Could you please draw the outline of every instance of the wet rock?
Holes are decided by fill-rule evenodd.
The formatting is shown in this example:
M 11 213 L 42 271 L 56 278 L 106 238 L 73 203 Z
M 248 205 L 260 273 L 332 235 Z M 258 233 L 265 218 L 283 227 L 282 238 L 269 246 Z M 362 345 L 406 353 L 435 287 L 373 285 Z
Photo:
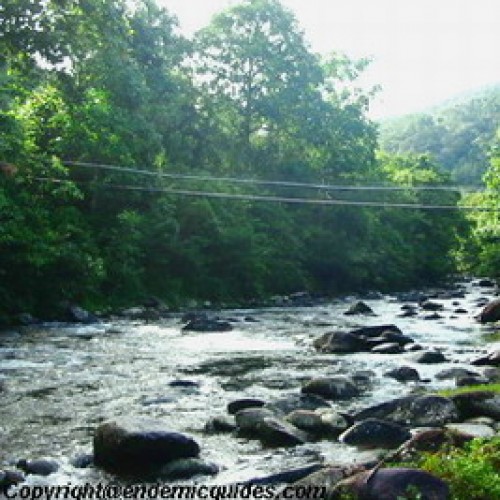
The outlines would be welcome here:
M 405 351 L 410 352 L 422 351 L 424 347 L 419 344 L 410 344 L 405 346 Z
M 286 497 L 283 491 L 279 492 L 276 498 L 280 499 L 295 500 L 304 500 L 304 498 L 329 498 L 319 494 L 324 491 L 326 492 L 332 489 L 334 486 L 347 477 L 364 470 L 361 466 L 331 466 L 322 468 L 293 483 L 286 488 Z M 318 496 L 315 495 L 318 491 Z
M 453 400 L 445 397 L 434 395 L 414 395 L 400 398 L 369 407 L 355 414 L 353 419 L 357 422 L 371 418 L 376 418 L 393 422 L 402 425 L 417 427 L 432 427 L 441 426 L 447 423 L 459 421 L 457 409 Z
M 195 458 L 199 455 L 200 447 L 192 438 L 177 432 L 170 431 L 157 421 L 146 419 L 122 418 L 114 421 L 105 422 L 96 429 L 93 440 L 95 464 L 108 470 L 117 472 L 146 469 L 160 466 L 167 462 L 182 458 Z
M 384 376 L 396 379 L 400 382 L 416 381 L 420 381 L 420 376 L 417 370 L 413 368 L 405 366 L 403 366 L 391 370 L 385 373 Z
M 235 416 L 235 420 L 239 431 L 244 434 L 252 434 L 256 432 L 258 427 L 266 418 L 270 418 L 274 416 L 272 412 L 268 409 L 264 408 L 246 408 L 248 409 L 240 410 Z
M 430 314 L 423 317 L 424 320 L 436 320 L 441 319 L 444 317 L 442 316 L 435 312 L 435 313 Z
M 210 318 L 203 319 L 201 318 L 190 320 L 182 329 L 183 331 L 206 332 L 224 332 L 231 331 L 233 328 L 230 322 L 218 319 Z
M 442 363 L 447 361 L 446 357 L 439 351 L 422 351 L 415 355 L 413 359 L 414 362 L 422 364 L 433 364 Z
M 268 476 L 252 478 L 249 480 L 244 482 L 243 484 L 262 485 L 275 485 L 294 482 L 309 476 L 322 468 L 321 464 L 313 464 L 308 466 L 276 473 Z
M 496 432 L 491 426 L 483 424 L 475 423 L 458 423 L 454 424 L 447 424 L 446 428 L 453 431 L 469 435 L 475 438 L 486 438 L 495 436 Z
M 442 304 L 434 302 L 433 302 L 429 300 L 420 304 L 421 308 L 425 311 L 429 311 L 434 312 L 441 311 L 445 308 Z
M 407 302 L 420 303 L 425 301 L 428 300 L 428 296 L 422 292 L 416 291 L 413 291 L 409 292 L 405 292 L 397 294 L 397 299 L 401 302 Z
M 225 416 L 216 416 L 209 419 L 205 425 L 204 430 L 205 434 L 217 434 L 230 433 L 236 430 L 237 427 L 233 420 L 231 420 Z
M 287 415 L 285 420 L 300 429 L 308 433 L 320 436 L 337 436 L 342 432 L 347 429 L 348 425 L 346 418 L 332 409 L 325 409 L 321 408 L 314 411 L 310 410 L 296 410 Z
M 461 422 L 462 421 L 472 418 L 485 416 L 500 421 L 500 394 L 492 391 L 472 391 L 452 396 L 452 399 L 458 410 Z
M 4 493 L 13 486 L 15 486 L 23 482 L 24 482 L 25 478 L 24 474 L 19 471 L 15 470 L 0 470 L 0 495 L 2 492 Z
M 389 342 L 388 343 L 384 343 L 374 347 L 371 350 L 372 353 L 383 354 L 398 354 L 402 352 L 403 352 L 403 348 L 397 343 L 391 342 L 393 343 Z
M 228 414 L 234 415 L 241 410 L 249 408 L 256 408 L 265 406 L 265 401 L 260 399 L 252 398 L 243 398 L 245 399 L 240 399 L 230 402 L 227 407 Z
M 18 321 L 20 325 L 26 326 L 30 326 L 39 324 L 42 322 L 37 318 L 36 318 L 29 313 L 21 313 L 17 318 Z
M 366 338 L 360 335 L 347 332 L 331 332 L 323 335 L 313 342 L 314 347 L 321 352 L 328 353 L 353 353 L 368 350 L 368 347 L 366 343 Z
M 335 376 L 331 377 L 324 377 L 313 379 L 304 385 L 301 390 L 303 394 L 314 394 L 324 398 L 333 400 L 338 399 L 348 399 L 359 395 L 360 391 L 354 382 L 350 378 L 343 376 Z
M 344 315 L 368 315 L 375 316 L 375 314 L 371 308 L 365 303 L 361 301 L 359 301 L 351 306 L 348 310 L 344 312 Z
M 17 466 L 18 468 L 27 474 L 37 475 L 42 476 L 48 476 L 58 471 L 59 465 L 55 460 L 40 458 L 42 459 L 27 460 L 23 459 L 18 461 Z
M 483 278 L 474 283 L 476 286 L 481 287 L 487 288 L 494 287 L 496 286 L 496 282 L 494 280 L 486 278 Z
M 470 363 L 475 366 L 485 366 L 500 367 L 500 350 L 498 350 L 490 353 L 485 356 L 475 360 Z
M 475 372 L 468 370 L 464 368 L 452 367 L 454 368 L 449 368 L 439 371 L 435 376 L 436 379 L 441 380 L 455 379 L 461 377 L 475 376 L 479 376 L 479 374 Z
M 469 312 L 466 309 L 462 308 L 458 308 L 454 310 L 454 313 L 457 314 L 466 314 Z
M 487 384 L 490 382 L 487 378 L 479 376 L 480 375 L 474 376 L 469 376 L 465 375 L 467 376 L 461 376 L 456 378 L 456 385 L 457 387 L 461 387 L 481 385 Z
M 401 313 L 396 316 L 400 318 L 405 318 L 414 317 L 418 315 L 418 311 L 416 309 L 412 308 L 413 309 L 407 309 L 405 310 Z
M 292 394 L 285 397 L 266 404 L 264 408 L 279 416 L 285 416 L 296 410 L 302 409 L 303 410 L 315 410 L 323 408 L 330 409 L 331 407 L 328 401 L 318 395 L 312 394 Z
M 196 389 L 200 387 L 200 383 L 196 381 L 180 379 L 176 379 L 169 382 L 168 385 L 171 387 L 187 388 Z
M 85 453 L 87 454 L 82 454 L 77 456 L 70 461 L 71 465 L 76 468 L 81 469 L 87 468 L 93 465 L 94 463 L 94 458 L 93 454 L 89 453 Z
M 500 299 L 497 299 L 488 303 L 477 317 L 475 318 L 482 323 L 490 323 L 500 321 Z
M 219 473 L 219 468 L 216 464 L 208 462 L 198 458 L 185 458 L 172 461 L 160 468 L 157 474 L 158 477 L 164 480 L 173 480 L 188 479 L 197 476 L 213 476 Z
M 488 379 L 489 382 L 500 382 L 500 368 L 490 367 L 488 367 L 483 370 L 483 376 Z
M 362 448 L 380 448 L 391 449 L 399 446 L 406 441 L 411 438 L 411 433 L 403 427 L 397 424 L 374 418 L 370 418 L 357 423 L 339 436 L 339 440 L 345 444 Z
M 383 325 L 379 325 L 362 327 L 351 331 L 352 334 L 368 338 L 373 338 L 382 336 L 386 335 L 390 332 L 401 334 L 403 333 L 396 325 L 390 324 Z
M 338 483 L 328 494 L 328 500 L 341 499 L 350 494 L 364 500 L 395 500 L 401 498 L 408 498 L 409 493 L 423 500 L 450 500 L 449 487 L 444 481 L 429 473 L 420 469 L 402 468 L 384 468 L 360 473 Z
M 288 423 L 273 417 L 263 418 L 263 420 L 257 424 L 255 437 L 259 439 L 264 446 L 275 447 L 281 447 L 301 445 L 308 441 L 308 435 L 303 431 Z
M 75 305 L 72 305 L 67 308 L 67 313 L 69 321 L 81 323 L 86 324 L 91 324 L 100 322 L 99 318 L 93 314 L 87 311 L 79 306 Z
M 453 430 L 446 428 L 437 428 L 435 429 L 428 429 L 417 433 L 402 446 L 394 458 L 397 461 L 410 461 L 416 458 L 421 452 L 436 452 L 445 445 L 450 447 L 461 448 L 468 442 L 472 440 L 473 436 L 455 429 Z

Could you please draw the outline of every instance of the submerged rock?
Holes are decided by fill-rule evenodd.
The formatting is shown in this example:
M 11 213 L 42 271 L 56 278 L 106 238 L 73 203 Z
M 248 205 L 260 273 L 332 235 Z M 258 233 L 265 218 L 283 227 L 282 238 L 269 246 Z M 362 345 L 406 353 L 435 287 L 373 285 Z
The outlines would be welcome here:
M 242 399 L 234 400 L 228 404 L 227 408 L 228 414 L 234 415 L 241 410 L 249 408 L 256 408 L 265 406 L 265 401 L 260 399 L 252 398 L 244 398 Z
M 233 328 L 230 322 L 218 319 L 212 318 L 197 318 L 188 322 L 182 329 L 183 331 L 206 332 L 227 332 L 232 330 Z
M 95 464 L 113 472 L 119 472 L 138 471 L 161 466 L 170 461 L 182 458 L 195 458 L 199 455 L 200 447 L 192 438 L 179 433 L 168 430 L 159 422 L 147 419 L 120 418 L 116 420 L 103 423 L 95 431 L 93 444 Z

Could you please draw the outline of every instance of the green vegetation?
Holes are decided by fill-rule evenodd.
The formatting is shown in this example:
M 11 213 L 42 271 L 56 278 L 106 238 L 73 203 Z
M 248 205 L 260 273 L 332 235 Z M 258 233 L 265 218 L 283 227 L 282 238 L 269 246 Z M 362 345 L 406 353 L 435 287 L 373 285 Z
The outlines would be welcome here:
M 487 88 L 480 92 L 451 101 L 429 112 L 409 115 L 382 122 L 380 133 L 380 145 L 383 150 L 398 154 L 403 153 L 430 154 L 439 164 L 458 184 L 480 184 L 482 177 L 488 168 L 490 148 L 500 123 L 500 85 Z
M 498 472 L 500 468 L 500 436 L 489 439 L 475 439 L 466 444 L 463 449 L 445 447 L 435 453 L 423 453 L 420 459 L 414 465 L 434 474 L 447 482 L 450 487 L 452 500 L 489 500 L 500 497 L 500 476 Z
M 460 255 L 460 265 L 468 269 L 494 270 L 500 252 L 482 236 L 498 229 L 490 214 L 467 222 L 458 211 L 336 205 L 274 203 L 255 200 L 251 197 L 312 198 L 326 201 L 456 205 L 460 198 L 453 193 L 414 191 L 412 186 L 445 185 L 451 180 L 427 154 L 377 154 L 377 126 L 366 117 L 370 96 L 355 86 L 368 61 L 352 61 L 337 53 L 323 60 L 310 50 L 292 13 L 275 0 L 244 0 L 216 17 L 190 41 L 178 35 L 176 18 L 150 0 L 84 0 L 60 1 L 5 0 L 0 8 L 0 228 L 0 323 L 24 311 L 50 318 L 63 300 L 94 308 L 124 306 L 154 295 L 175 306 L 188 298 L 232 302 L 307 289 L 320 293 L 399 288 L 438 283 L 457 268 L 451 254 Z M 401 191 L 346 191 L 304 188 L 304 184 L 401 186 Z M 114 165 L 145 170 L 149 175 L 134 174 L 129 171 L 83 168 L 67 161 Z M 224 193 L 244 199 L 178 195 L 171 190 Z M 493 161 L 487 180 L 489 187 L 498 187 L 498 164 Z M 226 177 L 272 181 L 276 184 L 230 183 Z M 476 224 L 472 238 L 467 237 L 468 224 Z
M 482 384 L 470 386 L 466 386 L 443 390 L 438 392 L 440 395 L 448 397 L 461 394 L 480 391 L 485 391 L 497 393 L 500 393 L 500 383 L 491 383 L 489 384 Z

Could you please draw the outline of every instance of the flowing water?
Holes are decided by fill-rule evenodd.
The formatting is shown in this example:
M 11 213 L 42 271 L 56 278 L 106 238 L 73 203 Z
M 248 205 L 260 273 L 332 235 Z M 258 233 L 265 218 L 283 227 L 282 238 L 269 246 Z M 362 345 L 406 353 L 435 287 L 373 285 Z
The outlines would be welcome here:
M 116 321 L 93 326 L 61 325 L 29 328 L 0 335 L 0 378 L 7 388 L 0 395 L 0 462 L 7 463 L 22 458 L 51 457 L 61 464 L 60 470 L 45 480 L 52 484 L 95 482 L 110 478 L 96 468 L 78 469 L 71 466 L 71 459 L 80 454 L 91 452 L 94 429 L 103 421 L 125 415 L 153 417 L 165 423 L 165 427 L 192 435 L 201 445 L 202 457 L 221 466 L 223 471 L 211 482 L 223 483 L 256 477 L 317 462 L 342 463 L 363 459 L 355 450 L 334 441 L 323 441 L 285 449 L 264 449 L 259 442 L 228 435 L 209 436 L 202 432 L 209 417 L 225 414 L 227 402 L 243 397 L 256 397 L 271 401 L 300 390 L 301 385 L 311 377 L 368 371 L 369 384 L 362 396 L 346 402 L 332 403 L 333 407 L 348 411 L 409 393 L 416 386 L 403 384 L 382 375 L 388 369 L 403 365 L 416 367 L 422 377 L 431 379 L 426 388 L 453 387 L 453 381 L 436 381 L 435 373 L 449 366 L 468 367 L 468 362 L 496 344 L 485 344 L 485 335 L 492 329 L 476 322 L 472 316 L 478 312 L 477 298 L 492 298 L 492 289 L 482 289 L 465 283 L 465 298 L 435 300 L 445 306 L 440 320 L 425 320 L 422 312 L 415 318 L 398 318 L 402 303 L 390 296 L 365 302 L 377 313 L 376 317 L 344 316 L 344 312 L 354 299 L 348 298 L 309 308 L 281 308 L 225 311 L 223 315 L 234 319 L 234 330 L 226 333 L 183 333 L 178 316 L 153 324 Z M 437 365 L 417 365 L 411 361 L 413 354 L 379 355 L 364 353 L 348 355 L 321 355 L 312 348 L 312 340 L 328 331 L 392 323 L 423 346 L 441 348 L 451 362 Z M 169 382 L 180 379 L 197 382 L 191 387 L 172 387 Z M 466 308 L 468 314 L 453 314 L 457 307 Z

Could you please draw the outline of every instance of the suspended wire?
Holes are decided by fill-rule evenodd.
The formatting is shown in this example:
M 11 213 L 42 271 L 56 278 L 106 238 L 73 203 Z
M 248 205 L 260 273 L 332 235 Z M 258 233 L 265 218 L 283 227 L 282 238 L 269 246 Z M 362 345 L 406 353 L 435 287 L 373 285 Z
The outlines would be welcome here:
M 335 206 L 347 206 L 408 209 L 435 210 L 469 211 L 492 212 L 500 212 L 500 208 L 480 206 L 440 205 L 413 203 L 392 203 L 373 201 L 362 201 L 331 199 L 305 198 L 288 197 L 231 193 L 219 192 L 211 192 L 195 190 L 187 190 L 138 186 L 106 183 L 102 184 L 101 188 L 115 190 L 155 193 L 161 193 L 181 196 L 210 198 L 215 199 L 226 199 L 244 201 L 296 204 L 301 204 Z M 72 181 L 65 179 L 60 179 L 45 177 L 37 177 L 33 179 L 40 182 L 48 182 L 58 184 L 68 183 L 83 184 L 89 184 L 82 181 Z
M 374 185 L 369 186 L 320 184 L 286 181 L 278 181 L 228 177 L 217 177 L 213 176 L 160 172 L 121 166 L 86 162 L 68 161 L 64 161 L 63 165 L 92 169 L 97 169 L 142 175 L 160 178 L 167 178 L 181 180 L 188 180 L 208 182 L 223 182 L 241 184 L 248 184 L 264 186 L 294 187 L 310 189 L 319 189 L 329 191 L 435 191 L 470 192 L 485 192 L 486 190 L 479 186 L 408 186 L 404 187 L 400 186 Z

